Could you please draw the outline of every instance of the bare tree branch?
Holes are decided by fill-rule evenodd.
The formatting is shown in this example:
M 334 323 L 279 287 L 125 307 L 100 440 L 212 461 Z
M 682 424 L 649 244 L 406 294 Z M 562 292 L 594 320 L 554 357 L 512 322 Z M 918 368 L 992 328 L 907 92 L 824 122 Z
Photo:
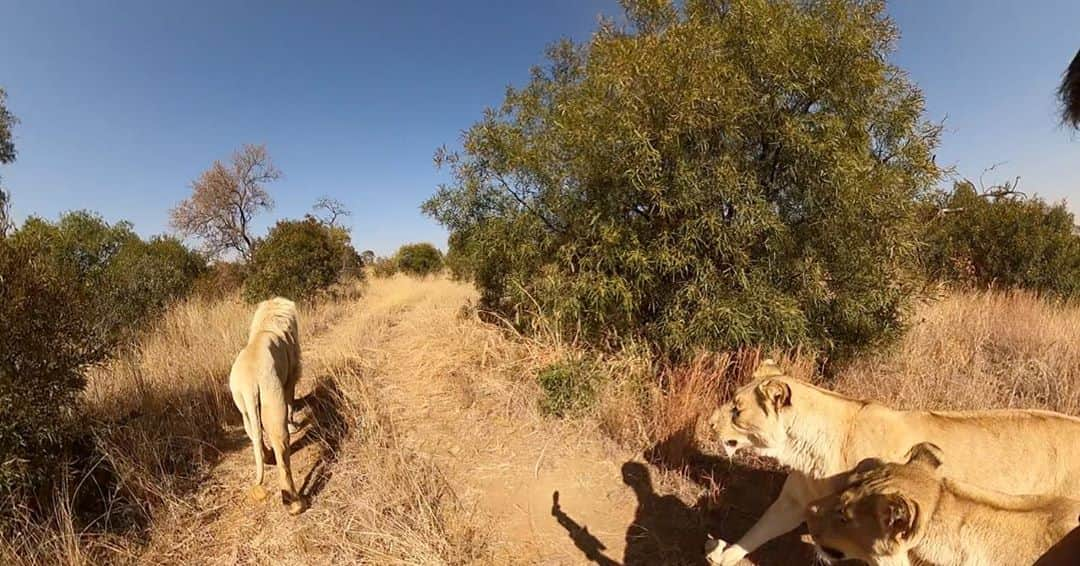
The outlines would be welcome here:
M 322 223 L 331 228 L 338 227 L 337 223 L 340 218 L 351 216 L 352 213 L 347 208 L 344 203 L 336 199 L 333 199 L 328 196 L 321 196 L 315 203 L 312 208 L 315 213 L 314 216 L 319 219 Z M 319 213 L 320 210 L 324 212 Z
M 273 164 L 265 146 L 248 144 L 233 153 L 229 167 L 217 160 L 192 183 L 192 195 L 177 205 L 171 212 L 171 226 L 185 236 L 193 236 L 202 240 L 204 250 L 212 256 L 219 256 L 229 250 L 235 251 L 245 260 L 250 259 L 255 240 L 250 231 L 251 219 L 261 211 L 272 209 L 274 204 L 263 185 L 281 178 L 281 172 Z

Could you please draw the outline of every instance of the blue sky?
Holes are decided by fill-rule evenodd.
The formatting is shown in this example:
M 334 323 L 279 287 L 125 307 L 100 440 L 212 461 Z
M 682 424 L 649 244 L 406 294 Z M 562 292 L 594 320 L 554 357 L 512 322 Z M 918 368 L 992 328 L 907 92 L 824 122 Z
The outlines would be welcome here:
M 13 192 L 16 217 L 37 214 L 52 218 L 64 210 L 91 208 L 112 221 L 129 218 L 143 235 L 167 231 L 168 209 L 189 193 L 189 182 L 214 161 L 247 142 L 266 144 L 285 177 L 269 187 L 278 207 L 264 218 L 260 230 L 276 218 L 301 216 L 321 194 L 339 198 L 352 210 L 356 246 L 387 254 L 404 242 L 426 240 L 445 246 L 445 232 L 419 212 L 418 206 L 446 176 L 433 168 L 431 157 L 438 145 L 453 145 L 486 106 L 498 104 L 508 84 L 523 84 L 530 66 L 542 61 L 544 47 L 560 37 L 587 38 L 600 14 L 618 14 L 615 0 L 495 0 L 359 2 L 196 1 L 192 2 L 0 0 L 0 83 L 9 93 L 9 107 L 23 122 L 15 129 L 19 161 L 0 170 L 4 185 Z M 1022 176 L 1021 188 L 1080 207 L 1080 140 L 1058 126 L 1053 93 L 1060 74 L 1080 45 L 1080 2 L 1065 0 L 1018 2 L 966 0 L 910 0 L 889 5 L 904 35 L 894 59 L 925 89 L 930 119 L 948 118 L 938 163 L 956 165 L 961 174 L 976 178 L 984 167 L 1006 161 L 987 181 Z

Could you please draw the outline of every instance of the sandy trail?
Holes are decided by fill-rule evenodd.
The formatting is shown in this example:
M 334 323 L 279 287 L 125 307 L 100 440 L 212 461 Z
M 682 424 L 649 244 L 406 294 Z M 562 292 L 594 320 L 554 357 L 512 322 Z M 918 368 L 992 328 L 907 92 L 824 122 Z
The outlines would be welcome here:
M 434 464 L 462 504 L 487 533 L 485 557 L 463 561 L 502 564 L 705 564 L 700 550 L 716 516 L 703 511 L 708 502 L 690 503 L 671 494 L 672 475 L 659 472 L 586 425 L 544 417 L 535 409 L 536 392 L 528 360 L 501 332 L 461 314 L 463 305 L 475 298 L 475 292 L 465 285 L 440 279 L 421 282 L 399 278 L 372 281 L 361 300 L 346 306 L 338 322 L 303 341 L 305 372 L 297 397 L 318 400 L 318 390 L 339 374 L 344 359 L 349 367 L 359 367 L 379 410 L 392 420 L 400 450 Z M 294 473 L 303 493 L 311 498 L 311 509 L 297 517 L 289 517 L 277 497 L 257 504 L 246 497 L 253 471 L 249 445 L 240 426 L 230 431 L 220 461 L 191 500 L 191 508 L 176 513 L 169 536 L 154 537 L 140 562 L 187 562 L 193 559 L 209 564 L 264 564 L 287 560 L 294 564 L 356 563 L 345 548 L 332 542 L 347 537 L 355 490 L 381 489 L 355 476 L 343 480 L 342 467 L 351 465 L 336 452 L 348 453 L 356 429 L 328 443 L 317 431 L 320 418 L 310 406 L 300 410 L 298 418 L 309 422 L 295 437 Z M 274 469 L 267 469 L 267 488 L 276 478 Z M 797 564 L 790 555 L 777 564 Z M 557 492 L 559 507 L 552 506 Z

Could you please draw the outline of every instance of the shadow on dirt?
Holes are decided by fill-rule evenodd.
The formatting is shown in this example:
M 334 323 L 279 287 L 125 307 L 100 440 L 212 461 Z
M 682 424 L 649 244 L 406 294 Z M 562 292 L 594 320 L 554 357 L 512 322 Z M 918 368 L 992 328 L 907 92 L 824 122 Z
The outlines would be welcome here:
M 554 491 L 553 498 L 552 514 L 560 525 L 565 529 L 577 548 L 581 551 L 588 561 L 604 566 L 618 566 L 619 563 L 604 554 L 607 547 L 597 538 L 587 531 L 587 527 L 578 523 L 561 509 L 559 498 L 559 491 Z
M 705 545 L 709 537 L 735 542 L 757 521 L 779 493 L 787 474 L 764 462 L 743 463 L 703 453 L 679 434 L 650 448 L 643 455 L 653 466 L 630 460 L 622 466 L 622 481 L 634 491 L 637 501 L 635 516 L 625 535 L 626 547 L 622 562 L 625 566 L 654 565 L 706 566 Z M 806 527 L 801 528 L 769 542 L 748 557 L 753 563 L 762 566 L 787 566 L 816 564 L 812 548 L 799 539 Z M 605 554 L 603 544 L 561 509 L 556 491 L 552 513 L 588 561 L 606 566 L 620 563 Z M 656 492 L 650 472 L 652 468 L 677 471 L 707 491 L 691 506 L 674 495 L 662 495 Z
M 342 442 L 349 430 L 349 424 L 343 412 L 343 394 L 335 381 L 327 376 L 320 376 L 314 388 L 309 394 L 295 402 L 295 408 L 298 412 L 308 408 L 306 417 L 303 422 L 304 434 L 293 445 L 293 452 L 297 453 L 309 445 L 316 445 L 319 451 L 314 465 L 304 478 L 299 489 L 300 493 L 306 498 L 313 499 L 323 490 L 333 474 L 332 465 L 336 459 Z
M 787 474 L 766 460 L 749 461 L 733 460 L 705 453 L 684 437 L 690 433 L 683 431 L 645 451 L 644 457 L 658 468 L 678 471 L 708 491 L 693 505 L 703 523 L 710 537 L 734 543 L 753 526 L 779 494 Z M 813 549 L 799 539 L 806 530 L 803 526 L 769 542 L 750 554 L 749 559 L 758 566 L 791 566 L 816 564 Z M 684 552 L 704 553 L 702 544 L 695 549 L 689 548 Z

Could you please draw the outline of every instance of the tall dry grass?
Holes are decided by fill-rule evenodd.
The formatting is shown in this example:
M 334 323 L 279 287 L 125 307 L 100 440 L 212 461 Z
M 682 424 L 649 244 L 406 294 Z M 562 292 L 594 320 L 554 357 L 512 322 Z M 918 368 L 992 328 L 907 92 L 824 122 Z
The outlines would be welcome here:
M 733 354 L 704 354 L 689 365 L 659 367 L 642 349 L 602 355 L 556 339 L 554 331 L 521 337 L 506 325 L 482 322 L 470 305 L 476 292 L 440 278 L 420 282 L 399 276 L 372 282 L 359 303 L 349 294 L 339 294 L 301 310 L 306 375 L 316 393 L 309 404 L 318 454 L 307 481 L 324 483 L 316 503 L 303 517 L 302 542 L 283 535 L 250 559 L 265 563 L 283 559 L 301 547 L 309 563 L 351 562 L 393 564 L 493 562 L 489 523 L 458 499 L 439 466 L 407 446 L 371 378 L 382 372 L 415 372 L 419 384 L 438 378 L 464 407 L 481 396 L 505 403 L 491 418 L 550 420 L 552 430 L 571 425 L 590 428 L 635 451 L 646 449 L 675 468 L 696 450 L 697 424 L 736 386 L 745 380 L 763 354 L 753 349 Z M 52 515 L 0 542 L 0 564 L 227 563 L 235 559 L 219 537 L 245 537 L 256 527 L 245 514 L 205 528 L 203 513 L 191 497 L 221 458 L 224 435 L 237 432 L 237 416 L 225 384 L 233 357 L 244 342 L 252 307 L 232 296 L 217 300 L 197 299 L 175 306 L 132 348 L 91 373 L 85 397 L 83 421 L 92 445 L 81 468 L 89 472 L 61 486 Z M 1030 407 L 1080 414 L 1080 308 L 1022 293 L 958 292 L 922 305 L 908 334 L 892 348 L 855 361 L 825 385 L 843 393 L 908 408 Z M 542 415 L 537 374 L 554 364 L 588 367 L 599 376 L 589 410 L 567 422 Z M 792 375 L 816 381 L 814 360 L 809 356 L 771 352 Z M 258 527 L 288 531 L 294 523 L 268 515 Z M 96 512 L 86 515 L 87 500 L 97 503 Z
M 861 398 L 876 399 L 904 408 L 931 409 L 1038 408 L 1080 416 L 1080 306 L 1044 298 L 1025 292 L 968 292 L 955 292 L 921 306 L 912 327 L 898 345 L 887 351 L 858 360 L 842 371 L 832 385 L 837 391 Z
M 919 305 L 911 327 L 898 344 L 860 358 L 842 368 L 833 379 L 821 378 L 814 357 L 796 352 L 761 352 L 752 349 L 734 354 L 704 354 L 687 365 L 673 368 L 647 368 L 640 372 L 652 377 L 627 379 L 615 372 L 599 402 L 595 415 L 604 433 L 629 446 L 660 446 L 659 458 L 679 464 L 694 448 L 689 437 L 705 417 L 740 384 L 745 383 L 757 362 L 766 355 L 777 359 L 787 373 L 853 397 L 874 400 L 904 409 L 971 410 L 998 408 L 1033 408 L 1080 416 L 1080 318 L 1080 306 L 1021 292 L 983 291 L 954 291 Z M 638 354 L 630 355 L 634 366 L 646 367 Z
M 241 530 L 253 527 L 250 516 L 221 520 L 209 534 L 204 523 L 207 503 L 198 494 L 210 477 L 210 473 L 243 436 L 226 382 L 233 358 L 243 345 L 254 308 L 234 295 L 216 299 L 197 298 L 175 305 L 132 346 L 89 374 L 80 417 L 87 443 L 78 475 L 58 488 L 46 520 L 26 518 L 10 536 L 0 540 L 0 563 L 16 565 L 166 563 L 230 563 L 235 557 L 214 554 L 223 544 L 198 544 L 204 536 L 242 536 Z M 397 432 L 364 377 L 370 366 L 373 340 L 393 323 L 401 297 L 391 297 L 382 303 L 357 304 L 357 290 L 328 294 L 324 299 L 300 308 L 306 379 L 315 390 L 308 404 L 313 419 L 312 436 L 319 452 L 307 481 L 326 484 L 318 506 L 304 516 L 309 523 L 322 524 L 305 543 L 311 563 L 341 561 L 384 564 L 465 563 L 484 553 L 484 538 L 437 468 L 400 447 Z M 224 480 L 239 482 L 236 493 L 250 480 L 248 466 L 241 477 Z M 283 559 L 270 548 L 264 561 Z M 357 308 L 373 311 L 367 316 L 356 316 Z M 251 450 L 239 443 L 245 457 Z

